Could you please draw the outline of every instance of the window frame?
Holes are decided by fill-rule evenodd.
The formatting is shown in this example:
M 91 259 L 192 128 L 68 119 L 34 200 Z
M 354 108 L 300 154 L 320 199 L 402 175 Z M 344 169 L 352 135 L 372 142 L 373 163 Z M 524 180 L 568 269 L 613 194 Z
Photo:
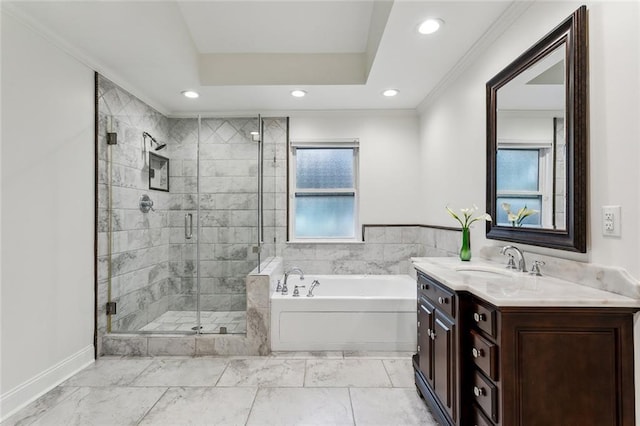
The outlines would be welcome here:
M 362 232 L 360 224 L 360 216 L 359 159 L 359 139 L 333 139 L 331 140 L 302 140 L 290 141 L 288 153 L 289 157 L 287 196 L 288 200 L 288 219 L 287 224 L 288 230 L 287 234 L 289 243 L 347 243 L 362 242 Z M 296 237 L 295 223 L 296 219 L 296 197 L 301 194 L 322 195 L 322 194 L 353 195 L 354 203 L 353 227 L 354 231 L 353 237 L 331 237 L 327 236 L 319 237 Z M 297 188 L 297 149 L 351 149 L 353 165 L 353 188 Z

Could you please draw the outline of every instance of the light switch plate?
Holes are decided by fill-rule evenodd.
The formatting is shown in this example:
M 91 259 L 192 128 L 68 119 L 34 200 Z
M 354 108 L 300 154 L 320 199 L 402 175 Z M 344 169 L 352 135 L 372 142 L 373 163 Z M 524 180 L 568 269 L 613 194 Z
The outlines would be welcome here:
M 617 237 L 621 236 L 621 206 L 602 206 L 602 232 L 604 236 L 613 236 Z

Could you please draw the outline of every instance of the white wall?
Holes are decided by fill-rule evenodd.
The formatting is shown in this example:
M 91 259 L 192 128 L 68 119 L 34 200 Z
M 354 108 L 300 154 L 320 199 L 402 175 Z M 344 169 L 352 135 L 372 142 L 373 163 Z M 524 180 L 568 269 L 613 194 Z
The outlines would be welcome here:
M 93 72 L 50 44 L 3 11 L 1 24 L 2 38 L 2 125 L 1 192 L 2 214 L 2 263 L 0 413 L 2 417 L 93 360 L 93 336 L 94 326 L 93 303 L 94 155 L 94 111 Z
M 524 249 L 624 268 L 636 278 L 640 278 L 640 228 L 638 224 L 640 213 L 640 169 L 638 165 L 640 157 L 640 66 L 640 4 L 636 2 L 586 2 L 589 12 L 590 146 L 589 161 L 589 251 L 587 255 L 529 247 Z M 423 193 L 425 221 L 432 224 L 453 225 L 443 209 L 447 203 L 460 207 L 472 205 L 485 206 L 485 84 L 497 73 L 577 9 L 584 2 L 536 2 L 454 83 L 422 112 L 420 122 L 421 157 L 426 185 Z M 602 205 L 622 205 L 622 238 L 602 237 L 600 224 Z M 484 239 L 484 226 L 476 226 L 472 232 L 473 246 L 476 250 L 483 245 L 500 243 Z
M 416 153 L 419 149 L 418 138 L 418 117 L 414 111 L 371 111 L 354 112 L 299 112 L 290 114 L 290 140 L 333 138 L 360 138 L 360 218 L 362 224 L 418 224 L 425 223 L 425 218 L 419 208 L 417 188 L 420 184 L 420 163 Z

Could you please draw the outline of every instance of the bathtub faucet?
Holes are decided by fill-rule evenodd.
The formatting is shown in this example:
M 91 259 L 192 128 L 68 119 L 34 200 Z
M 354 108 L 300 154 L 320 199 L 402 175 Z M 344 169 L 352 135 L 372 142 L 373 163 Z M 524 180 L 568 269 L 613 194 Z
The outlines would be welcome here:
M 307 297 L 314 297 L 313 292 L 314 288 L 320 285 L 320 283 L 318 280 L 314 280 L 311 285 L 308 292 Z
M 300 280 L 304 280 L 304 275 L 303 271 L 299 268 L 298 267 L 294 267 L 285 272 L 284 277 L 284 281 L 281 294 L 285 296 L 288 292 L 288 289 L 287 284 L 289 275 L 295 272 L 297 272 L 300 276 Z

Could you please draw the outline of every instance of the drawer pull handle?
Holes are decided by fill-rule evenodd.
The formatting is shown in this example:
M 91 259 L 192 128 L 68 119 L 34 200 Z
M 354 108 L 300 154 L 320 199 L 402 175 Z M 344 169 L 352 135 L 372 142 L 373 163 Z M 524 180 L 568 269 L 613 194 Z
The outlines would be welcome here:
M 473 391 L 475 396 L 478 397 L 483 396 L 486 394 L 484 388 L 479 388 L 481 387 L 474 386 Z
M 479 322 L 487 320 L 485 314 L 479 313 L 474 313 L 473 316 L 474 320 L 479 323 Z
M 436 339 L 436 333 L 433 331 L 431 331 L 430 336 L 431 339 L 434 340 Z
M 472 354 L 474 358 L 484 357 L 484 351 L 481 349 L 473 348 L 472 350 Z

